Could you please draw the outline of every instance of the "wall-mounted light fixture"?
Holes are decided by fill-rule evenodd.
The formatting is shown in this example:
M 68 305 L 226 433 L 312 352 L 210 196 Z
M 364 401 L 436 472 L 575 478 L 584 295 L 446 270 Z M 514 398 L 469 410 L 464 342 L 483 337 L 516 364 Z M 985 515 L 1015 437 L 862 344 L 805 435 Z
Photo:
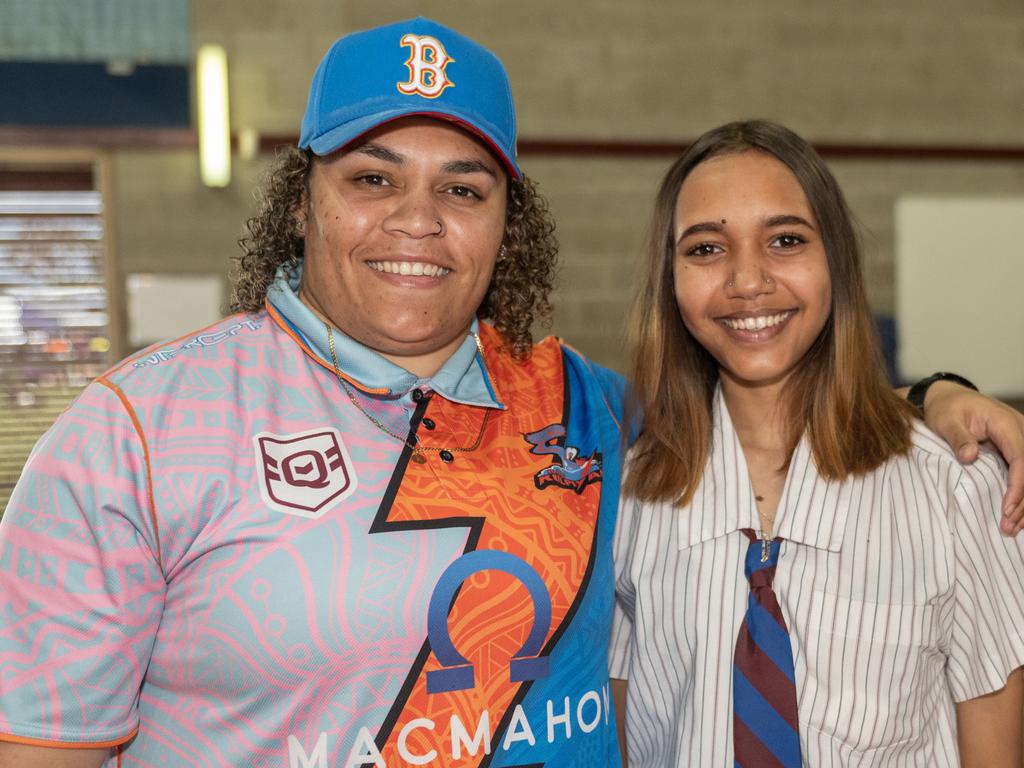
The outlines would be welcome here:
M 226 187 L 230 181 L 231 167 L 231 147 L 229 113 L 227 62 L 224 47 L 216 45 L 203 45 L 197 51 L 197 70 L 199 141 L 200 173 L 204 184 L 213 187 Z

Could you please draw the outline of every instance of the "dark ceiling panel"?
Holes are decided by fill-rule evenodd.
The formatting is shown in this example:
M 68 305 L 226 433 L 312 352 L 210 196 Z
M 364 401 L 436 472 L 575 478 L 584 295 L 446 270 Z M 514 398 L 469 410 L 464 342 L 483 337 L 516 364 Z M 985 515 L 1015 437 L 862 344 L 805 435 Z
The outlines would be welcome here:
M 190 125 L 189 67 L 182 65 L 135 66 L 128 74 L 111 74 L 104 64 L 0 61 L 0 81 L 3 85 L 4 96 L 0 101 L 0 124 L 71 127 L 143 127 L 185 127 Z

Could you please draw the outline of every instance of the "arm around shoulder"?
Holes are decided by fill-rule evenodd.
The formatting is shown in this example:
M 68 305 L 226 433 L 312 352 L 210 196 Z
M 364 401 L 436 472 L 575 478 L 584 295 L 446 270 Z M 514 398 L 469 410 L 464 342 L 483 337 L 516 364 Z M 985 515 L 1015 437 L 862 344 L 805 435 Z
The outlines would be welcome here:
M 972 463 L 979 455 L 979 442 L 987 440 L 997 449 L 1009 466 L 1009 475 L 1003 484 L 1001 502 L 1002 519 L 1000 524 L 1004 533 L 1015 535 L 1024 529 L 1024 414 L 1005 404 L 967 388 L 948 381 L 938 381 L 928 388 L 924 406 L 925 420 L 928 426 L 948 442 L 962 463 Z

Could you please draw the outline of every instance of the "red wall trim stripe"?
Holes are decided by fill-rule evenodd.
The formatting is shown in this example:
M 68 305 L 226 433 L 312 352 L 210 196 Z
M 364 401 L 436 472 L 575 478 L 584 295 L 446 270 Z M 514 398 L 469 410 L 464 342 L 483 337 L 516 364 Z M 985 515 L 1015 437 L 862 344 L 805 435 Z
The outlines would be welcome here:
M 142 148 L 176 150 L 193 149 L 198 145 L 195 131 L 180 129 L 68 129 L 10 126 L 0 126 L 0 145 L 41 146 L 82 146 L 112 149 Z M 927 160 L 984 162 L 1003 161 L 1024 162 L 1024 145 L 951 144 L 852 142 L 816 142 L 815 147 L 824 157 L 834 159 L 890 160 Z M 680 155 L 689 144 L 685 141 L 594 140 L 578 138 L 527 138 L 519 140 L 519 153 L 524 156 L 604 158 L 668 158 Z M 298 136 L 283 134 L 267 134 L 259 137 L 259 151 L 269 153 L 281 145 L 295 145 Z

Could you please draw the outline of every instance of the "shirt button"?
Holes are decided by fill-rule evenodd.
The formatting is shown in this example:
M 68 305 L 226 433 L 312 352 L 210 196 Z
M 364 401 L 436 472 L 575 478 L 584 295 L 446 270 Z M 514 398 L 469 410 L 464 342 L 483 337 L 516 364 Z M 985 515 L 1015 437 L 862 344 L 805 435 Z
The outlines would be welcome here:
M 439 458 L 445 463 L 450 463 L 454 461 L 454 457 L 451 451 L 446 449 L 439 452 Z
M 412 400 L 415 402 L 420 402 L 424 396 L 423 392 L 419 389 L 414 389 L 411 394 Z
M 422 424 L 426 429 L 430 430 L 434 430 L 436 426 L 435 422 L 429 418 L 422 418 Z

